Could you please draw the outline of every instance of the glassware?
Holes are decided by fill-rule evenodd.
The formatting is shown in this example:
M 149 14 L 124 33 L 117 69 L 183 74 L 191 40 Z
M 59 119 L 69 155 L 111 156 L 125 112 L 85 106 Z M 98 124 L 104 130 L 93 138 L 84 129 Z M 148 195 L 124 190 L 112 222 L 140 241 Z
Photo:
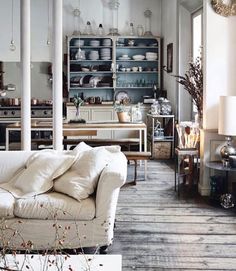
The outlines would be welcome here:
M 118 28 L 118 9 L 120 4 L 118 0 L 112 0 L 108 3 L 110 8 L 112 12 L 112 28 L 109 29 L 109 35 L 119 35 Z
M 97 35 L 99 36 L 103 36 L 105 33 L 104 29 L 102 24 L 99 24 L 99 26 L 97 30 Z
M 134 28 L 133 23 L 130 23 L 130 29 L 129 34 L 130 36 L 134 36 L 135 35 L 135 31 Z
M 161 108 L 161 114 L 164 115 L 170 115 L 172 112 L 172 107 L 170 101 L 167 99 L 162 97 L 157 100 L 159 101 Z
M 93 32 L 92 27 L 90 21 L 87 21 L 87 22 L 84 33 L 86 35 L 93 35 Z
M 142 25 L 138 25 L 137 28 L 137 34 L 139 37 L 143 36 L 144 32 L 144 29 Z
M 151 18 L 152 12 L 148 9 L 144 12 L 145 20 L 145 31 L 144 36 L 153 36 L 152 32 L 151 31 Z

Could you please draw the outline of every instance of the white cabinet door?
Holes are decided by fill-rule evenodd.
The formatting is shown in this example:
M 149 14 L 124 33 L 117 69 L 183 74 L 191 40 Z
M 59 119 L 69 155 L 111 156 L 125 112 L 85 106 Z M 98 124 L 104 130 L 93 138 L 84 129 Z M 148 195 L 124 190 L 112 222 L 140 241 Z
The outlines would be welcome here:
M 82 106 L 80 109 L 80 116 L 81 118 L 86 120 L 87 121 L 91 120 L 90 119 L 90 109 L 88 108 L 86 108 Z M 75 119 L 76 113 L 76 108 L 73 106 L 67 106 L 67 119 L 68 121 L 71 120 Z
M 99 108 L 92 108 L 91 113 L 91 119 L 92 121 L 96 121 L 100 122 L 104 121 L 105 122 L 114 120 L 113 119 L 113 108 L 105 108 L 107 107 L 101 108 L 101 107 Z M 112 138 L 112 131 L 98 131 L 97 136 L 99 138 Z

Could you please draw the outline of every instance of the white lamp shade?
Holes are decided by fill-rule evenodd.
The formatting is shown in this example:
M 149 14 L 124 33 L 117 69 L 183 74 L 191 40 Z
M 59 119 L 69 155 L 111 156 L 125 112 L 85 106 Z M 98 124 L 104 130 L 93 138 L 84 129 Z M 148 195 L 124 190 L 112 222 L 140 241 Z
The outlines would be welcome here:
M 231 136 L 235 136 L 236 134 L 236 96 L 220 96 L 219 107 L 219 116 L 218 121 L 219 119 L 218 128 L 218 133 L 222 135 Z

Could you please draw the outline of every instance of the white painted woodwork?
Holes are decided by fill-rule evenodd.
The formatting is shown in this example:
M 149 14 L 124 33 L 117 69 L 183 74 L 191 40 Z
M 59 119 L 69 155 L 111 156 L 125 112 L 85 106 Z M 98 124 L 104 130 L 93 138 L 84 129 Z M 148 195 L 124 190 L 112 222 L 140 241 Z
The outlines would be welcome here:
M 31 79 L 30 56 L 31 52 L 30 45 L 30 0 L 21 0 L 21 34 L 22 32 L 21 39 L 21 70 L 22 84 L 21 117 L 22 124 L 21 137 L 21 150 L 31 150 Z
M 63 102 L 62 91 L 63 87 L 62 76 L 63 68 L 62 70 L 63 56 L 63 45 L 62 40 L 63 34 L 62 28 L 63 0 L 53 0 L 53 31 L 54 35 L 53 42 L 53 96 L 53 145 L 54 149 L 59 150 L 59 151 L 63 149 L 62 140 L 63 142 L 63 131 L 62 106 Z
M 98 122 L 113 120 L 113 108 L 96 108 L 96 107 L 92 110 L 91 111 L 91 120 L 94 121 L 100 121 Z M 97 136 L 99 138 L 112 138 L 112 131 L 98 131 Z
M 113 120 L 111 121 L 117 120 L 118 122 L 117 115 L 117 114 L 114 109 L 113 106 L 94 106 L 90 105 L 92 106 L 82 106 L 80 110 L 80 114 L 81 118 L 83 118 L 87 121 L 100 121 L 98 122 Z M 110 138 L 114 139 L 123 138 L 131 138 L 138 137 L 138 132 L 134 131 L 98 131 L 98 133 L 97 137 L 100 138 Z M 68 121 L 75 118 L 75 113 L 76 111 L 74 106 L 69 104 L 67 106 L 67 119 Z M 146 124 L 146 115 L 151 107 L 148 105 L 143 105 L 142 104 L 141 109 L 143 120 Z M 129 108 L 126 109 L 129 110 Z

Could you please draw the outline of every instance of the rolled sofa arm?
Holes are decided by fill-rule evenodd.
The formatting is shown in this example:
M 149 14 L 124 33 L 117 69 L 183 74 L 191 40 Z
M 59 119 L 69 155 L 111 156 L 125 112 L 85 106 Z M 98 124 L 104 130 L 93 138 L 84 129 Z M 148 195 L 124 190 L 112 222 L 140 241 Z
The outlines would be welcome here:
M 115 216 L 116 207 L 120 188 L 125 182 L 127 177 L 127 160 L 124 154 L 122 152 L 114 154 L 114 160 L 106 166 L 100 176 L 97 188 L 96 197 L 96 218 L 114 218 Z

